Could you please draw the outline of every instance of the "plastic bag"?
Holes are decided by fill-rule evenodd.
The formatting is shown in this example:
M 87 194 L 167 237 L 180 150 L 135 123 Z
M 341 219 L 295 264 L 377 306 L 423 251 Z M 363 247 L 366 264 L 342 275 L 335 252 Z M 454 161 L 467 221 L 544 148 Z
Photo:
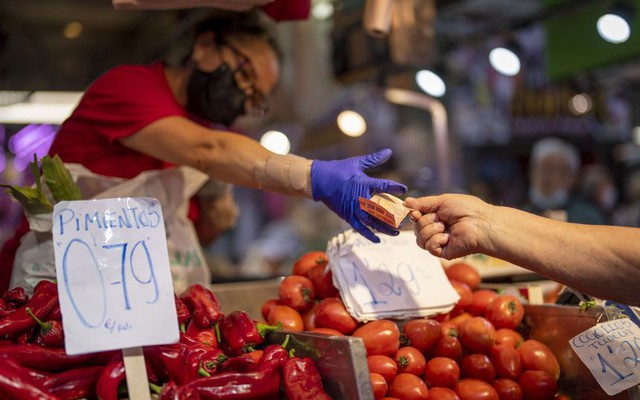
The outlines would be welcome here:
M 161 202 L 167 237 L 168 252 L 175 293 L 182 293 L 190 284 L 210 285 L 210 273 L 194 226 L 187 216 L 190 198 L 208 181 L 208 175 L 189 167 L 180 167 L 157 170 L 146 171 L 129 180 L 98 175 L 77 164 L 64 164 L 80 188 L 85 199 L 94 199 L 147 196 L 157 198 Z M 55 262 L 51 230 L 53 216 L 49 214 L 27 215 L 31 230 L 22 239 L 16 254 L 11 278 L 10 287 L 23 286 L 29 293 L 41 279 L 55 279 Z

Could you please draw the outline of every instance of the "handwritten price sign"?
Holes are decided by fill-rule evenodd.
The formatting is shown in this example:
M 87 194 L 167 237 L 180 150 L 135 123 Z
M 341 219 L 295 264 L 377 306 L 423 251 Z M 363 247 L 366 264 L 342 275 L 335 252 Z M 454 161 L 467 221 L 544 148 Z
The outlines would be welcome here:
M 629 319 L 618 319 L 598 324 L 571 339 L 570 345 L 583 362 L 589 369 L 599 384 L 608 395 L 613 395 L 640 383 L 640 328 Z
M 178 341 L 179 335 L 163 218 L 160 205 L 155 198 L 118 198 L 100 200 L 61 202 L 55 206 L 53 217 L 53 234 L 57 276 L 65 337 L 65 346 L 68 354 L 78 354 L 159 344 L 174 343 Z

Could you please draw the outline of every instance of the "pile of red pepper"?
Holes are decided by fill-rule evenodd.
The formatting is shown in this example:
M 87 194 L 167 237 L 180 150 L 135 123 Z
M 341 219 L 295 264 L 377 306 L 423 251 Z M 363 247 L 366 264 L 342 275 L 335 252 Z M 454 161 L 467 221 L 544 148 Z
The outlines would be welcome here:
M 214 294 L 207 288 L 200 285 L 194 285 L 175 298 L 178 320 L 181 330 L 179 343 L 144 347 L 150 389 L 162 400 L 221 399 L 330 399 L 323 389 L 321 377 L 312 359 L 295 357 L 286 348 L 286 344 L 265 346 L 264 339 L 267 330 L 282 329 L 278 326 L 270 326 L 254 321 L 243 310 L 224 315 Z M 64 349 L 64 337 L 56 283 L 43 280 L 35 287 L 32 296 L 27 295 L 23 288 L 15 288 L 4 293 L 0 301 L 0 398 L 10 400 L 36 399 L 40 400 L 67 399 L 85 399 L 114 400 L 127 397 L 124 365 L 120 350 L 73 356 L 67 355 Z

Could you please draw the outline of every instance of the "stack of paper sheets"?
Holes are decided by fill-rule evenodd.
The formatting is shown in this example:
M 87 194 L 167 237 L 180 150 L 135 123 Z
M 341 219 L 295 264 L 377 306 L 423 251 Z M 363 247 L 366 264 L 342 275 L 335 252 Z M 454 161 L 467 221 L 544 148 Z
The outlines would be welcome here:
M 439 259 L 417 246 L 415 236 L 412 231 L 402 231 L 398 237 L 379 235 L 382 243 L 374 244 L 353 230 L 349 230 L 329 240 L 327 252 L 335 286 L 339 289 L 342 299 L 351 315 L 359 321 L 366 321 L 385 318 L 394 319 L 405 319 L 429 316 L 450 311 L 460 298 L 447 279 Z

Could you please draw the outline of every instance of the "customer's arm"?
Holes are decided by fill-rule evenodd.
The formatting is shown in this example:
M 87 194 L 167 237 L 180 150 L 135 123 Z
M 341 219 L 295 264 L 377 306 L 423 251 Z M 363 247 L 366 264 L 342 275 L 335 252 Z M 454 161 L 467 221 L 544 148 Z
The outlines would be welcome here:
M 640 306 L 640 229 L 621 227 L 577 224 L 555 221 L 512 208 L 490 205 L 472 196 L 450 194 L 417 199 L 407 199 L 405 204 L 414 210 L 411 215 L 416 221 L 416 232 L 418 244 L 436 255 L 450 259 L 473 253 L 482 253 L 508 261 L 576 289 L 600 297 Z

